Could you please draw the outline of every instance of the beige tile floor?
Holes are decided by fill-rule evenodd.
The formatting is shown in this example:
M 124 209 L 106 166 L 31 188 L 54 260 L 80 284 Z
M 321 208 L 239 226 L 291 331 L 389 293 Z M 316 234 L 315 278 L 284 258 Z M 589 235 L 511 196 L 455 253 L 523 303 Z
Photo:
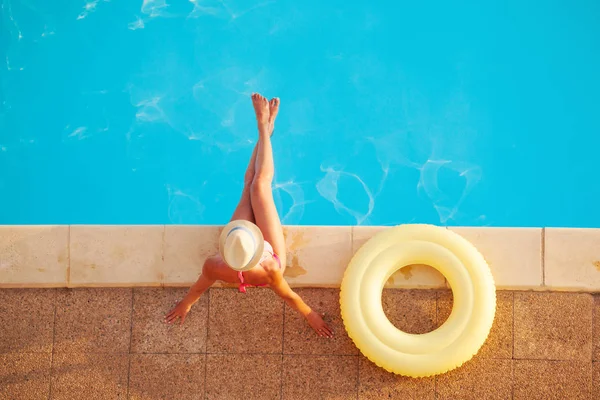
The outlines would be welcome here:
M 298 289 L 299 293 L 316 309 L 324 313 L 336 332 L 335 339 L 321 339 L 315 336 L 299 317 L 267 289 L 252 289 L 245 296 L 232 289 L 213 289 L 194 307 L 184 327 L 163 325 L 161 316 L 185 293 L 184 289 L 139 288 L 91 289 L 0 289 L 0 399 L 314 399 L 600 399 L 600 325 L 600 298 L 590 294 L 547 292 L 498 292 L 498 305 L 495 323 L 488 340 L 478 355 L 461 368 L 441 376 L 418 380 L 392 375 L 380 369 L 361 356 L 345 334 L 339 314 L 338 291 L 334 289 Z M 386 313 L 397 327 L 418 334 L 433 329 L 449 315 L 452 295 L 447 291 L 386 289 L 383 298 Z

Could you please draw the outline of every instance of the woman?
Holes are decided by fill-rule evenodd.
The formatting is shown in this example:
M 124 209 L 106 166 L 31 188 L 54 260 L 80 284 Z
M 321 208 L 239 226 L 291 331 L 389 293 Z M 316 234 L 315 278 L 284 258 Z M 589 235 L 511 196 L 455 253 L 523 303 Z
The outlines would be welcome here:
M 327 337 L 333 336 L 333 332 L 320 315 L 311 309 L 289 286 L 282 275 L 286 264 L 286 249 L 282 226 L 275 206 L 271 187 L 274 174 L 274 165 L 271 142 L 275 119 L 279 108 L 279 99 L 275 98 L 270 101 L 259 94 L 252 94 L 252 100 L 258 124 L 259 139 L 253 151 L 245 176 L 241 199 L 228 225 L 223 230 L 220 238 L 219 254 L 208 258 L 203 265 L 202 274 L 186 295 L 165 317 L 166 322 L 173 323 L 179 318 L 182 325 L 191 307 L 216 280 L 239 284 L 239 291 L 245 293 L 247 286 L 268 286 L 291 307 L 300 313 L 320 336 Z

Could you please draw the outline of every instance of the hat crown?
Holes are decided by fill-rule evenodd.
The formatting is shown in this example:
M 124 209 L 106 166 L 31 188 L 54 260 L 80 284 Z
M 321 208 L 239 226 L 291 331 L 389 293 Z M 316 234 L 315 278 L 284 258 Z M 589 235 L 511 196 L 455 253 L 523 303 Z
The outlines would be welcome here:
M 223 256 L 227 264 L 236 269 L 243 269 L 252 260 L 256 252 L 257 244 L 252 232 L 246 228 L 242 227 L 236 227 L 229 232 L 225 240 Z

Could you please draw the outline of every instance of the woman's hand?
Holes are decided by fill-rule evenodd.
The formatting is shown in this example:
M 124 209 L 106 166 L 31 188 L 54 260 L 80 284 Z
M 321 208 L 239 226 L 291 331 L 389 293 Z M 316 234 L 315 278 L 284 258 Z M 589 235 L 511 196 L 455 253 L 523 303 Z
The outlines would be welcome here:
M 178 302 L 174 308 L 165 316 L 165 322 L 170 324 L 174 322 L 180 317 L 180 326 L 184 323 L 186 316 L 191 308 L 191 304 L 188 303 L 182 300 L 182 301 Z
M 180 326 L 184 323 L 185 319 L 193 304 L 195 304 L 201 296 L 215 281 L 211 276 L 211 269 L 214 269 L 215 264 L 219 262 L 217 258 L 213 257 L 207 259 L 204 264 L 202 273 L 195 284 L 190 289 L 184 298 L 175 305 L 165 317 L 165 322 L 170 324 L 174 322 L 180 317 Z
M 316 331 L 319 336 L 326 337 L 330 338 L 333 337 L 333 331 L 322 318 L 323 317 L 314 311 L 312 311 L 305 317 L 310 326 Z
M 322 316 L 312 310 L 296 293 L 292 291 L 288 284 L 283 277 L 281 270 L 273 268 L 270 276 L 271 280 L 270 285 L 273 291 L 278 295 L 292 308 L 305 317 L 309 325 L 322 337 L 333 337 L 333 332 L 329 326 L 323 321 Z

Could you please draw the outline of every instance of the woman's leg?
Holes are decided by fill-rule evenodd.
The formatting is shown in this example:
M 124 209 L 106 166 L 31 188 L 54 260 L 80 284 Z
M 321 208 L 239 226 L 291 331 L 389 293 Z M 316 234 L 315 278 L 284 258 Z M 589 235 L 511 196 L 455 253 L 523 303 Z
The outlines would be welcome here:
M 244 186 L 242 191 L 241 198 L 231 218 L 231 221 L 240 219 L 249 221 L 255 224 L 255 219 L 251 203 L 251 197 L 250 195 L 251 185 L 254 178 L 255 164 L 257 150 L 257 146 L 255 145 L 251 158 L 244 177 Z
M 251 197 L 250 192 L 252 183 L 254 179 L 256 158 L 257 153 L 258 141 L 253 150 L 244 178 L 244 186 L 242 191 L 241 198 L 231 218 L 231 221 L 240 219 L 247 220 L 255 224 L 255 219 L 251 203 Z M 269 126 L 269 134 L 272 135 L 274 128 L 274 121 L 278 111 L 278 101 L 276 103 L 273 99 L 269 104 L 276 104 L 276 107 L 270 107 L 269 118 L 270 123 Z
M 252 98 L 257 118 L 259 134 L 255 164 L 254 178 L 250 189 L 251 203 L 256 222 L 266 240 L 270 243 L 281 260 L 283 266 L 285 266 L 286 249 L 283 231 L 278 213 L 273 199 L 272 184 L 274 173 L 274 164 L 270 134 L 279 106 L 279 99 L 273 99 L 270 103 L 262 95 L 254 94 Z

